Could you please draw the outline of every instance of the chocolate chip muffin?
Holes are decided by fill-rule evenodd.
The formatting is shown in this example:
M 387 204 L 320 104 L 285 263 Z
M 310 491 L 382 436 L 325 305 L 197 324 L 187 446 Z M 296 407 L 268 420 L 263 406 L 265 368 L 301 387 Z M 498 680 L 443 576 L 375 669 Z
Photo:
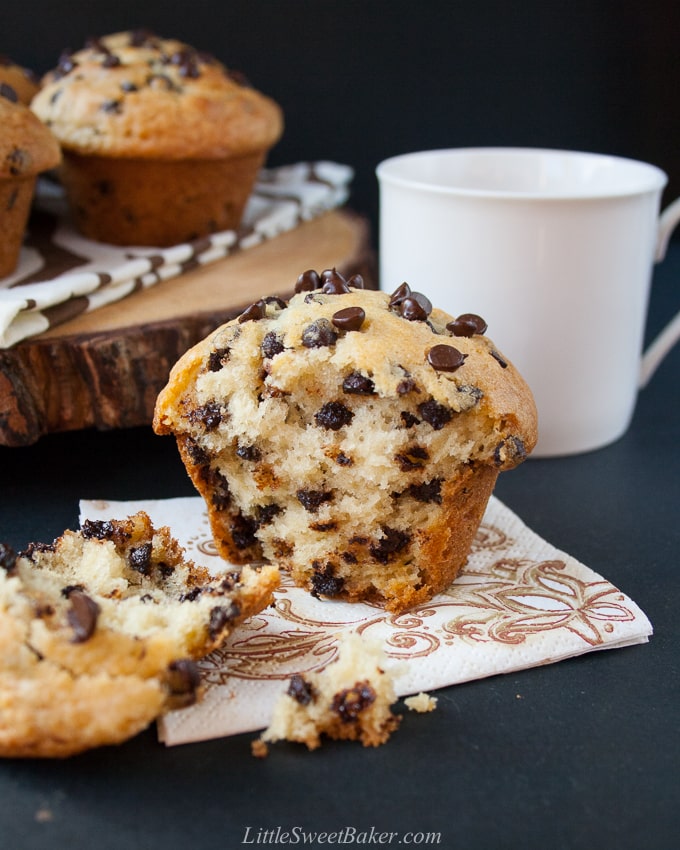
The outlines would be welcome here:
M 221 644 L 240 621 L 268 605 L 279 571 L 272 567 L 234 569 L 216 577 L 189 561 L 166 527 L 155 529 L 146 513 L 139 513 L 124 520 L 86 521 L 79 532 L 67 531 L 50 545 L 34 544 L 18 556 L 0 544 L 0 757 L 65 757 L 95 746 L 121 742 L 145 728 L 162 712 L 191 704 L 197 697 L 200 681 L 193 661 Z
M 19 101 L 25 105 L 29 105 L 32 99 L 39 89 L 39 79 L 32 70 L 19 65 L 6 55 L 0 53 L 0 82 L 10 86 L 16 94 Z
M 52 134 L 20 100 L 16 92 L 8 83 L 0 82 L 0 227 L 3 235 L 0 241 L 0 278 L 12 273 L 17 265 L 39 173 L 49 170 L 59 163 L 61 156 L 58 143 Z
M 116 244 L 167 246 L 238 226 L 261 164 L 282 131 L 282 112 L 274 101 L 260 93 L 216 59 L 177 40 L 159 37 L 146 31 L 130 31 L 90 40 L 83 50 L 62 55 L 57 67 L 45 77 L 40 93 L 33 100 L 32 109 L 52 130 L 64 149 L 62 176 L 76 225 L 87 237 Z
M 391 711 L 396 699 L 393 677 L 387 668 L 385 655 L 379 643 L 366 640 L 356 633 L 346 633 L 340 642 L 336 658 L 322 670 L 292 677 L 287 688 L 275 705 L 269 726 L 252 745 L 252 752 L 257 757 L 265 757 L 268 753 L 268 744 L 284 740 L 305 744 L 310 751 L 321 746 L 323 737 L 339 740 L 358 740 L 366 747 L 383 745 L 400 723 L 400 717 Z
M 238 562 L 264 558 L 289 571 L 296 583 L 321 597 L 374 602 L 397 612 L 428 600 L 451 584 L 465 560 L 499 472 L 519 465 L 536 442 L 536 410 L 530 390 L 511 363 L 484 333 L 487 326 L 478 315 L 451 316 L 433 307 L 426 297 L 402 283 L 393 294 L 362 289 L 356 277 L 347 281 L 334 270 L 304 272 L 289 303 L 273 297 L 259 301 L 190 350 L 178 361 L 157 401 L 153 426 L 159 434 L 174 434 L 189 475 L 206 501 L 217 547 L 224 557 Z

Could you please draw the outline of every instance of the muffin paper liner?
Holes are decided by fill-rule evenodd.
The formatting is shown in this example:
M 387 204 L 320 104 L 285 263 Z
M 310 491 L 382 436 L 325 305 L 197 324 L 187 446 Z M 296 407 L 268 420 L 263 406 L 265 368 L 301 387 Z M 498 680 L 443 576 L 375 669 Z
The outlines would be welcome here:
M 241 250 L 253 247 L 345 203 L 354 171 L 349 166 L 327 161 L 318 161 L 262 170 L 246 208 L 240 229 L 222 232 L 167 248 L 116 246 L 87 239 L 79 235 L 71 222 L 62 188 L 46 178 L 39 181 L 33 211 L 17 269 L 13 274 L 0 280 L 0 349 L 9 347 L 24 339 L 37 335 L 82 313 L 92 311 L 185 272 L 196 266 L 208 264 Z
M 268 725 L 275 700 L 286 690 L 290 676 L 320 669 L 335 659 L 342 634 L 350 631 L 382 641 L 399 697 L 556 662 L 597 650 L 619 648 L 647 642 L 653 631 L 648 618 L 630 598 L 587 566 L 544 540 L 495 497 L 491 498 L 465 568 L 449 589 L 429 602 L 402 614 L 391 614 L 375 605 L 316 599 L 284 578 L 273 605 L 238 627 L 224 647 L 199 662 L 206 693 L 197 705 L 167 714 L 158 724 L 159 739 L 170 746 L 259 730 Z M 168 525 L 191 559 L 218 573 L 229 566 L 216 554 L 203 501 L 199 496 L 167 500 L 122 502 L 101 500 L 80 502 L 81 520 L 121 518 L 143 509 L 156 525 Z

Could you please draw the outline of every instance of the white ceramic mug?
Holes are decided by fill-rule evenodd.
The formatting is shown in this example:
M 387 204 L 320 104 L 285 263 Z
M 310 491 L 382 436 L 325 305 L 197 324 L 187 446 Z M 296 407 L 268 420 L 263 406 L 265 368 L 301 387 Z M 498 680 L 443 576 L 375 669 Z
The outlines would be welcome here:
M 488 335 L 515 364 L 534 391 L 539 417 L 539 439 L 534 456 L 566 455 L 599 448 L 621 437 L 630 423 L 638 392 L 680 335 L 680 315 L 676 316 L 643 356 L 642 349 L 653 263 L 663 257 L 671 231 L 680 219 L 680 198 L 659 217 L 660 197 L 668 176 L 654 165 L 618 157 L 560 150 L 513 148 L 464 148 L 413 153 L 387 159 L 376 168 L 380 191 L 380 288 L 391 291 L 404 281 L 451 314 L 478 313 L 488 322 Z

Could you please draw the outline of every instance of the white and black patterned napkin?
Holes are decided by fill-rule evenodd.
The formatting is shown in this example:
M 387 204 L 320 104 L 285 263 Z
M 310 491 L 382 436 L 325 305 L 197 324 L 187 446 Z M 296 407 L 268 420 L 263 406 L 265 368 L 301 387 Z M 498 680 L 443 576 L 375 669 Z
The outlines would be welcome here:
M 28 231 L 16 272 L 0 281 L 0 349 L 9 347 L 24 339 L 34 336 L 81 313 L 91 311 L 167 279 L 181 274 L 196 266 L 211 263 L 237 251 L 253 247 L 327 211 L 340 206 L 347 200 L 353 171 L 349 166 L 325 161 L 318 161 L 262 170 L 246 208 L 241 227 L 168 248 L 115 246 L 86 239 L 78 234 L 71 223 L 61 187 L 47 180 L 40 180 Z

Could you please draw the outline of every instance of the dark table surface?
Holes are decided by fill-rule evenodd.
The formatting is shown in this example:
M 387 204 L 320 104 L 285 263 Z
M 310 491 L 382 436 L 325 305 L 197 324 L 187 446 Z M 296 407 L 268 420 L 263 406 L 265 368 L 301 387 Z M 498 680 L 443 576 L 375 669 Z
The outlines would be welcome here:
M 158 744 L 153 728 L 121 746 L 92 751 L 66 761 L 0 760 L 0 849 L 39 848 L 193 848 L 201 850 L 282 844 L 303 844 L 303 832 L 345 830 L 345 841 L 375 846 L 382 832 L 385 846 L 439 840 L 440 847 L 500 850 L 504 848 L 617 848 L 675 850 L 680 838 L 679 690 L 678 686 L 680 581 L 680 349 L 678 345 L 640 395 L 632 427 L 622 439 L 605 449 L 572 458 L 531 460 L 500 479 L 496 494 L 538 533 L 606 577 L 636 601 L 652 621 L 655 633 L 648 644 L 587 655 L 548 666 L 441 689 L 437 711 L 406 720 L 386 746 L 370 750 L 353 743 L 328 743 L 312 754 L 299 745 L 277 745 L 267 760 L 251 757 L 251 734 L 171 748 Z M 194 494 L 172 442 L 143 428 L 109 433 L 88 432 L 53 435 L 28 448 L 0 448 L 0 539 L 22 549 L 30 541 L 50 541 L 67 527 L 77 528 L 78 498 L 159 498 Z M 648 325 L 650 338 L 680 306 L 680 245 L 672 244 L 666 261 L 655 272 Z

